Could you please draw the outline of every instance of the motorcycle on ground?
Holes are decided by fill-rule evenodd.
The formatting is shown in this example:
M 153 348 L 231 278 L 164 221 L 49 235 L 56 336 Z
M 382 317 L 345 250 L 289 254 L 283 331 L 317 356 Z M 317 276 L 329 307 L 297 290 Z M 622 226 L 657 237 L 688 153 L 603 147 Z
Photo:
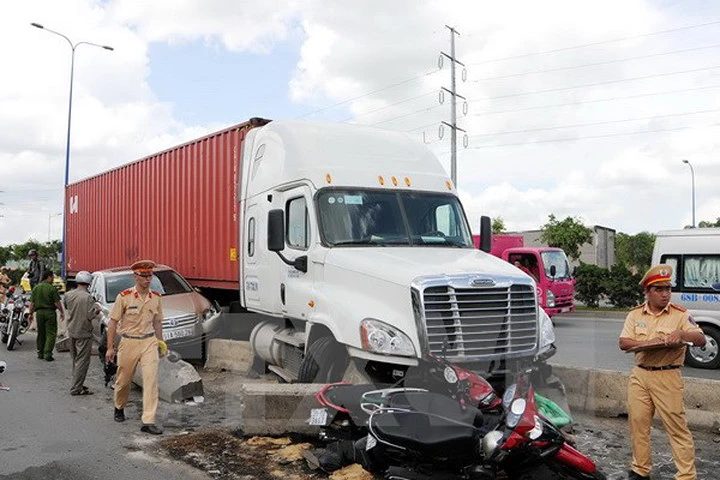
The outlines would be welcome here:
M 352 462 L 359 463 L 368 470 L 393 480 L 417 480 L 444 479 L 489 480 L 498 479 L 521 480 L 602 480 L 606 478 L 597 468 L 593 461 L 573 448 L 571 440 L 558 428 L 545 418 L 538 408 L 534 390 L 524 371 L 504 393 L 501 407 L 483 408 L 481 404 L 465 404 L 446 395 L 421 389 L 394 388 L 363 392 L 361 386 L 335 387 L 350 394 L 359 394 L 360 402 L 337 404 L 329 401 L 334 388 L 329 386 L 318 394 L 318 401 L 332 411 L 339 411 L 337 407 L 347 410 L 345 418 L 338 414 L 324 424 L 323 433 L 340 431 L 354 432 L 356 440 L 337 441 L 313 460 L 322 468 L 331 470 Z M 364 417 L 357 410 L 367 415 L 364 428 L 358 428 Z
M 6 346 L 8 350 L 13 350 L 17 344 L 22 344 L 18 337 L 28 329 L 30 324 L 29 320 L 28 296 L 17 292 L 12 286 L 8 291 L 8 296 L 6 302 L 0 309 L 0 339 Z

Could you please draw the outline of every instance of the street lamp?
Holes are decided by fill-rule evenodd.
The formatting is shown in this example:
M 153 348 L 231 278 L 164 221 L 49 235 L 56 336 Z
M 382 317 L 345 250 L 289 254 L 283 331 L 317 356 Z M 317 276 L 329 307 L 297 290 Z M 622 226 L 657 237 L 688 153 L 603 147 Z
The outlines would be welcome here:
M 48 214 L 48 242 L 50 242 L 51 238 L 51 221 L 52 217 L 54 217 L 62 215 L 62 212 L 54 214 Z
M 694 170 L 692 164 L 686 159 L 681 161 L 686 164 L 690 167 L 691 172 L 692 188 L 691 192 L 692 194 L 692 227 L 694 228 L 696 227 L 695 216 L 695 179 Z
M 78 46 L 83 45 L 88 45 L 104 49 L 112 52 L 114 48 L 106 45 L 101 45 L 85 41 L 74 43 L 66 36 L 59 32 L 46 28 L 42 25 L 37 23 L 31 23 L 31 26 L 38 28 L 57 35 L 65 39 L 71 48 L 71 64 L 70 77 L 69 100 L 67 128 L 66 150 L 65 161 L 64 186 L 64 198 L 69 181 L 70 138 L 73 90 L 74 65 L 75 51 Z M 62 239 L 61 274 L 64 280 L 66 277 L 66 266 L 65 262 L 66 248 L 67 215 L 65 214 L 67 210 L 65 197 L 63 200 L 63 226 Z

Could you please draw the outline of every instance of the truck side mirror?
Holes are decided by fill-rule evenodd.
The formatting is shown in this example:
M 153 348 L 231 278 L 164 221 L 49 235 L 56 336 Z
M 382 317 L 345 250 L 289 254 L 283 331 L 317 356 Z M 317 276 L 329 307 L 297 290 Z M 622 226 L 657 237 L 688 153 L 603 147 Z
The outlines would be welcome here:
M 279 252 L 283 250 L 285 245 L 284 216 L 284 211 L 280 209 L 276 209 L 269 211 L 268 216 L 267 246 L 269 251 Z
M 557 270 L 555 265 L 551 265 L 550 268 L 550 274 L 552 278 L 555 278 Z
M 489 216 L 481 216 L 480 223 L 480 244 L 479 246 L 481 251 L 488 253 L 491 251 L 492 245 L 492 237 L 491 220 Z

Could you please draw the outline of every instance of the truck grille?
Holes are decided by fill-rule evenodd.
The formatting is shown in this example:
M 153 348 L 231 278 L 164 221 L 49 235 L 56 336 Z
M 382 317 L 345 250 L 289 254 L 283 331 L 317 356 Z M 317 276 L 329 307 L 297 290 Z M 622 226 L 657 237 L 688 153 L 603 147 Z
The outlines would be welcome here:
M 428 346 L 431 353 L 443 354 L 449 358 L 462 357 L 466 359 L 495 359 L 534 351 L 537 341 L 536 294 L 531 285 L 512 285 L 505 287 L 475 288 L 460 288 L 444 285 L 428 287 L 423 292 L 423 304 L 426 323 Z

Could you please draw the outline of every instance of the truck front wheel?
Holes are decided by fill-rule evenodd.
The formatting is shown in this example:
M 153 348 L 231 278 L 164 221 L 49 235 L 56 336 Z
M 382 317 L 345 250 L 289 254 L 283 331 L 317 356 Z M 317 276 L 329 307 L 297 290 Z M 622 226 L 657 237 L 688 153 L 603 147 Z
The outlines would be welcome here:
M 300 366 L 298 377 L 298 381 L 302 383 L 331 383 L 341 381 L 347 368 L 349 359 L 346 347 L 338 343 L 331 337 L 321 337 L 310 345 L 304 358 Z

